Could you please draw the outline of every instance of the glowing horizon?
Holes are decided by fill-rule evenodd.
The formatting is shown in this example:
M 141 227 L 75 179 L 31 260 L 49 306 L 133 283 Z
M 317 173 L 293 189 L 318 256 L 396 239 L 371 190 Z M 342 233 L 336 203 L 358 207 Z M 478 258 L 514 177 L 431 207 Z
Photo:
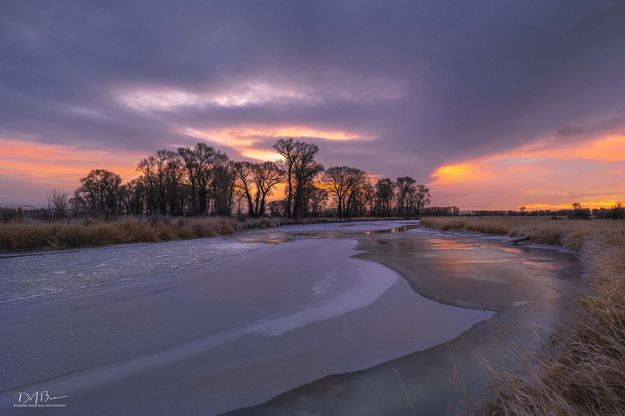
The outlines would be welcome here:
M 618 188 L 618 180 L 625 176 L 625 135 L 610 135 L 554 149 L 547 147 L 548 140 L 543 140 L 511 150 L 457 163 L 440 166 L 431 172 L 429 180 L 424 182 L 431 188 L 434 206 L 457 205 L 463 210 L 486 209 L 516 210 L 523 205 L 529 210 L 568 209 L 573 202 L 578 202 L 587 208 L 610 208 L 618 201 L 625 201 L 625 187 Z M 0 177 L 17 179 L 21 188 L 30 185 L 39 190 L 38 201 L 43 202 L 43 189 L 61 188 L 71 193 L 79 184 L 79 179 L 87 174 L 91 169 L 101 168 L 115 171 L 126 181 L 136 178 L 138 174 L 136 168 L 139 161 L 148 155 L 140 152 L 130 154 L 99 149 L 83 149 L 76 147 L 61 145 L 33 144 L 5 138 L 0 140 L 0 145 L 7 150 L 0 155 Z M 272 149 L 254 147 L 259 143 L 264 145 L 264 141 L 248 140 L 244 137 L 259 137 L 274 132 L 284 132 L 287 128 L 277 127 L 273 129 L 239 129 L 227 130 L 226 138 L 239 137 L 240 157 L 256 160 L 279 160 L 279 155 Z M 572 163 L 574 168 L 578 163 L 590 163 L 586 169 L 594 173 L 576 179 L 578 183 L 583 183 L 585 188 L 592 188 L 594 193 L 586 195 L 573 193 L 575 185 L 557 183 L 559 176 L 569 169 L 565 166 Z M 502 203 L 485 196 L 489 194 L 515 201 Z M 530 176 L 540 175 L 541 187 L 535 187 L 536 179 Z M 302 127 L 302 131 L 312 131 L 321 135 L 323 131 Z M 386 176 L 378 173 L 370 173 L 373 180 Z M 192 131 L 194 137 L 199 137 L 199 131 Z M 205 140 L 210 144 L 221 142 Z
M 433 188 L 450 195 L 457 195 L 458 199 L 464 199 L 465 203 L 463 209 L 518 209 L 523 205 L 529 210 L 570 208 L 573 202 L 578 202 L 588 208 L 608 208 L 625 199 L 625 184 L 623 180 L 625 176 L 625 135 L 608 135 L 576 143 L 550 148 L 548 139 L 542 140 L 510 150 L 462 162 L 438 167 L 431 175 Z M 484 187 L 491 194 L 509 201 L 504 204 L 495 204 L 483 194 Z

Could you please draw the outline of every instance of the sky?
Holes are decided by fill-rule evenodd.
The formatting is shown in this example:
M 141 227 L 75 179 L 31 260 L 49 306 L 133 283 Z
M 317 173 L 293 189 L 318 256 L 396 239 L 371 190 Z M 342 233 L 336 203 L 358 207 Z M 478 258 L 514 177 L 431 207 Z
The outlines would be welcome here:
M 5 1 L 0 2 L 0 204 L 43 204 L 47 190 L 58 187 L 71 192 L 92 167 L 113 170 L 127 180 L 137 176 L 135 164 L 149 153 L 205 141 L 236 159 L 263 160 L 276 158 L 271 146 L 278 138 L 293 137 L 320 145 L 319 159 L 325 166 L 348 165 L 368 171 L 373 178 L 409 175 L 430 187 L 433 205 L 456 205 L 464 209 L 559 208 L 579 201 L 585 206 L 610 206 L 617 200 L 625 200 L 625 1 L 438 1 L 270 1 Z

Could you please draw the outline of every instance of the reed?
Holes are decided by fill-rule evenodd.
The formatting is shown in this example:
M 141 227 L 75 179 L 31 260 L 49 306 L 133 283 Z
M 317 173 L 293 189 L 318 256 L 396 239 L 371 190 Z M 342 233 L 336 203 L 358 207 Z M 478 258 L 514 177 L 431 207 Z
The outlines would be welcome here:
M 223 217 L 193 217 L 185 218 L 163 217 L 123 217 L 109 221 L 93 219 L 73 220 L 62 222 L 51 222 L 35 221 L 19 223 L 8 223 L 0 224 L 0 250 L 20 250 L 105 245 L 122 243 L 153 242 L 208 237 L 231 234 L 252 228 L 273 228 L 283 225 L 299 223 L 337 222 L 337 218 L 311 218 L 298 221 L 284 218 L 248 218 L 244 221 L 239 221 L 235 218 Z

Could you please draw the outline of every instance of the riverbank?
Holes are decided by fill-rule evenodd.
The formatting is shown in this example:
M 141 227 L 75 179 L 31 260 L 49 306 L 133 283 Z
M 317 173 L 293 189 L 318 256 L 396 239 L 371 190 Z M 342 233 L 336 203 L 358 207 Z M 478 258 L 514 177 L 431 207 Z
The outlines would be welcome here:
M 73 220 L 65 222 L 49 222 L 37 221 L 0 224 L 0 251 L 8 251 L 96 246 L 115 244 L 179 240 L 228 235 L 245 230 L 254 229 L 273 228 L 285 225 L 342 222 L 349 220 L 337 218 L 305 218 L 298 220 L 271 217 L 255 218 L 247 218 L 243 221 L 230 217 L 123 217 L 108 221 L 92 219 Z M 379 218 L 360 218 L 355 220 L 379 220 Z
M 528 237 L 530 242 L 560 246 L 576 251 L 585 273 L 589 278 L 589 287 L 587 292 L 579 301 L 581 308 L 576 320 L 553 336 L 551 345 L 519 372 L 500 375 L 494 380 L 496 399 L 486 403 L 478 412 L 491 415 L 524 415 L 547 414 L 585 415 L 594 414 L 625 414 L 625 363 L 622 359 L 625 355 L 625 221 L 607 220 L 579 221 L 529 217 L 456 217 L 452 218 L 429 218 L 421 221 L 421 225 L 428 228 L 449 231 L 467 231 L 516 237 Z

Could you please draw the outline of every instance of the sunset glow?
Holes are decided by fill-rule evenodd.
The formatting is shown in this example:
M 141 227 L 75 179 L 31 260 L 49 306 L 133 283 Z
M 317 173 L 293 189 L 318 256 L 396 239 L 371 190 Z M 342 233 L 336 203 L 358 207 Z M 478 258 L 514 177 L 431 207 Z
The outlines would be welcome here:
M 572 202 L 580 202 L 583 206 L 591 208 L 608 208 L 613 206 L 617 200 L 625 200 L 625 135 L 605 136 L 553 148 L 548 147 L 549 140 L 541 141 L 506 152 L 498 153 L 457 164 L 441 166 L 432 173 L 433 185 L 444 196 L 438 201 L 464 200 L 466 208 L 503 209 L 517 209 L 522 205 L 529 209 L 555 209 L 570 208 Z
M 230 128 L 210 130 L 203 130 L 185 127 L 180 129 L 181 134 L 236 149 L 242 156 L 258 160 L 275 160 L 279 157 L 274 151 L 266 149 L 278 139 L 291 137 L 300 138 L 314 138 L 327 141 L 341 141 L 364 140 L 365 136 L 358 133 L 334 130 L 326 130 L 305 126 L 287 126 L 274 127 L 260 126 L 249 126 L 241 128 Z
M 0 154 L 0 191 L 5 195 L 12 195 L 18 200 L 33 194 L 33 190 L 39 194 L 30 201 L 35 204 L 41 204 L 49 190 L 56 187 L 72 192 L 79 184 L 79 179 L 95 168 L 103 168 L 115 171 L 125 180 L 129 180 L 137 176 L 136 165 L 142 156 L 138 154 L 128 153 L 121 155 L 117 152 L 91 149 L 82 149 L 76 147 L 30 143 L 7 139 L 0 139 L 0 145 L 4 150 Z

